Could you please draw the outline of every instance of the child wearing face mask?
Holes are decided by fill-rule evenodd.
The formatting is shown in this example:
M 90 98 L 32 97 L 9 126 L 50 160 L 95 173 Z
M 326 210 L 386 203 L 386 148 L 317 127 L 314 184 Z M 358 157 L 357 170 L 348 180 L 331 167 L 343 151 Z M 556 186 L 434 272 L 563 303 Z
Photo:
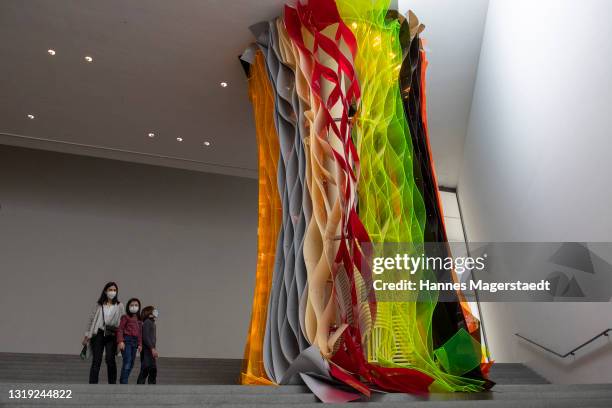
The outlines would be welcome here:
M 120 380 L 120 384 L 128 384 L 128 379 L 132 369 L 136 357 L 136 353 L 142 351 L 142 324 L 139 319 L 140 306 L 141 306 L 139 299 L 133 298 L 127 302 L 126 314 L 122 316 L 117 332 L 117 344 L 122 353 L 123 359 Z
M 158 310 L 153 306 L 147 306 L 141 311 L 142 327 L 142 336 L 143 348 L 141 354 L 141 368 L 137 382 L 139 384 L 144 384 L 147 379 L 149 384 L 156 384 L 157 368 L 156 361 L 159 356 L 156 347 L 156 326 L 155 322 L 159 315 Z
M 83 341 L 83 345 L 87 345 L 89 354 L 93 356 L 89 377 L 89 384 L 98 383 L 99 372 L 104 353 L 107 367 L 108 383 L 115 384 L 117 375 L 116 360 L 117 349 L 116 330 L 120 323 L 120 319 L 124 312 L 123 304 L 118 300 L 118 285 L 114 282 L 108 282 L 104 287 L 100 296 L 91 313 Z

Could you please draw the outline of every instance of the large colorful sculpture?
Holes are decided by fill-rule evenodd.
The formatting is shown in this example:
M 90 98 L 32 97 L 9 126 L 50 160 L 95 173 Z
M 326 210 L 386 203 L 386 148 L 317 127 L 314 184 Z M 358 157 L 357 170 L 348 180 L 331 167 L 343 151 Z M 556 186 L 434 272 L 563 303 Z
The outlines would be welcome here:
M 372 285 L 372 275 L 367 263 L 369 244 L 447 242 L 428 138 L 425 96 L 426 58 L 420 34 L 425 28 L 411 12 L 406 18 L 389 9 L 389 0 L 310 0 L 285 7 L 283 17 L 251 27 L 257 41 L 241 57 L 249 79 L 249 92 L 254 111 L 259 153 L 259 222 L 256 285 L 241 382 L 245 384 L 275 384 L 306 383 L 323 401 L 345 401 L 370 396 L 372 391 L 423 393 L 435 391 L 480 391 L 493 385 L 485 377 L 490 365 L 481 350 L 479 321 L 472 316 L 460 293 L 453 302 L 438 302 L 435 296 L 419 301 L 377 301 Z

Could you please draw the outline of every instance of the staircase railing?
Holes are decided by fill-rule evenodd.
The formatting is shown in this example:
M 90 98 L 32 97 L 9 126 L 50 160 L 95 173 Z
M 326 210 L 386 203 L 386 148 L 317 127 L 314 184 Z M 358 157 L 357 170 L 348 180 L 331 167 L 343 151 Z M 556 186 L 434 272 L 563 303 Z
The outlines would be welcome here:
M 557 356 L 561 358 L 566 358 L 566 357 L 575 355 L 575 352 L 581 349 L 596 340 L 600 337 L 609 337 L 609 333 L 612 332 L 612 328 L 608 328 L 573 349 L 568 352 L 564 354 L 559 353 L 528 338 L 518 333 L 514 335 L 540 348 Z

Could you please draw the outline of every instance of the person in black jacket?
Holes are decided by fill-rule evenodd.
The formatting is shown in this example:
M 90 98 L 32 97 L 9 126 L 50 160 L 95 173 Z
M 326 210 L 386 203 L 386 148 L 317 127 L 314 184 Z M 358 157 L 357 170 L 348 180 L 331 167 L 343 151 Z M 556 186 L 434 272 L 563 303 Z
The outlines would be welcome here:
M 157 372 L 157 366 L 156 361 L 158 357 L 158 353 L 156 349 L 156 326 L 155 321 L 159 314 L 157 309 L 153 306 L 148 306 L 143 308 L 141 313 L 142 325 L 142 341 L 141 364 L 140 372 L 137 380 L 137 384 L 145 384 L 148 378 L 148 384 L 156 384 Z

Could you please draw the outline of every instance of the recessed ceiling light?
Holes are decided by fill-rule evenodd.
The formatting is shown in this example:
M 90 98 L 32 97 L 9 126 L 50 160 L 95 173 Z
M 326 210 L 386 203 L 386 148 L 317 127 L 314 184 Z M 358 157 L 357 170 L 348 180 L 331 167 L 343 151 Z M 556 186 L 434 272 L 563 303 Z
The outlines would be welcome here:
M 29 114 L 27 115 L 28 119 L 35 119 L 35 115 L 31 114 Z
M 182 142 L 183 140 L 183 138 L 182 137 L 178 137 L 175 139 L 179 142 Z
M 155 133 L 151 132 L 149 134 L 148 132 L 148 136 L 149 138 L 153 138 L 155 137 Z
M 85 56 L 84 58 L 86 62 L 93 62 L 93 58 L 90 56 Z
M 222 82 L 221 81 L 220 86 L 224 88 L 228 86 L 228 83 L 226 82 Z
M 212 144 L 208 141 L 204 141 L 204 146 L 209 146 Z
M 48 52 L 51 56 L 54 56 L 56 53 L 56 51 L 52 49 L 48 49 L 47 53 Z

